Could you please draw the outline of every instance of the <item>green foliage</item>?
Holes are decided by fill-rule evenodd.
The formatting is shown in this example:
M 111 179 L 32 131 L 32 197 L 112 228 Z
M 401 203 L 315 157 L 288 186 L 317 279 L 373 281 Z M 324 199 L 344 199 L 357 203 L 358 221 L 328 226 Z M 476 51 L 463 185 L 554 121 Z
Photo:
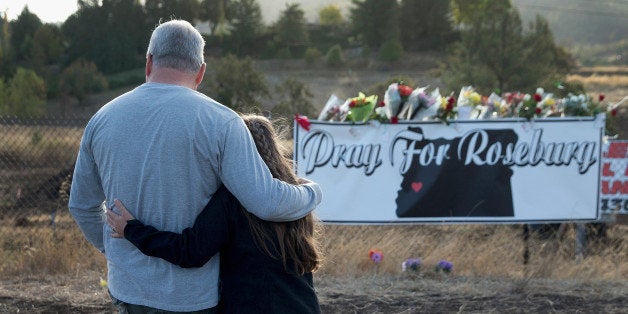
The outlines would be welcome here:
M 344 63 L 344 59 L 342 51 L 342 48 L 338 45 L 333 45 L 329 50 L 326 55 L 326 61 L 327 65 L 332 66 L 336 66 L 341 65 Z
M 257 1 L 253 0 L 235 0 L 229 3 L 227 14 L 230 19 L 231 29 L 230 33 L 225 40 L 225 45 L 228 51 L 238 56 L 253 55 L 259 50 L 258 44 L 263 44 L 259 40 L 265 31 L 261 13 L 261 9 Z
M 396 39 L 390 39 L 382 44 L 378 52 L 378 59 L 382 61 L 396 61 L 400 59 L 403 54 L 403 47 L 400 41 Z
M 106 76 L 107 81 L 109 89 L 114 89 L 120 87 L 138 85 L 144 82 L 146 78 L 145 75 L 145 68 L 139 68 L 137 69 L 125 71 L 110 75 Z
M 308 31 L 306 25 L 305 14 L 298 4 L 286 4 L 286 9 L 282 11 L 278 20 L 273 27 L 275 37 L 274 39 L 278 47 L 287 48 L 291 56 L 299 56 L 298 50 L 302 53 L 304 48 L 308 45 L 309 39 Z
M 9 82 L 7 88 L 3 88 L 4 92 L 0 91 L 0 98 L 5 98 L 6 103 L 0 107 L 0 114 L 6 114 L 15 115 L 19 117 L 39 117 L 44 113 L 46 104 L 46 91 L 44 81 L 32 70 L 22 68 L 18 68 L 16 73 Z
M 306 50 L 304 54 L 304 58 L 307 64 L 313 64 L 319 61 L 322 56 L 322 53 L 317 49 L 313 47 L 311 47 Z
M 432 49 L 436 49 L 445 46 L 453 34 L 452 23 L 450 19 L 450 2 L 441 0 L 402 0 L 400 7 L 400 28 L 402 41 L 406 50 L 415 51 Z
M 59 83 L 61 92 L 66 94 L 75 96 L 81 105 L 88 94 L 95 92 L 99 92 L 108 88 L 108 84 L 106 79 L 98 70 L 96 66 L 93 62 L 82 60 L 78 60 L 74 62 L 62 72 Z
M 63 36 L 59 27 L 53 24 L 44 24 L 34 33 L 34 44 L 31 53 L 30 59 L 33 66 L 36 70 L 48 65 L 60 63 L 63 54 L 65 50 L 63 43 Z
M 227 9 L 229 0 L 202 0 L 200 6 L 200 11 L 199 18 L 204 21 L 210 22 L 211 34 L 215 36 L 218 32 L 217 31 L 221 25 L 225 25 L 227 21 Z M 219 37 L 222 34 L 218 34 Z
M 332 4 L 324 7 L 319 11 L 318 15 L 320 24 L 328 26 L 330 25 L 335 26 L 343 24 L 345 22 L 341 12 L 338 6 Z
M 35 33 L 40 27 L 42 24 L 41 20 L 34 14 L 29 11 L 28 6 L 25 6 L 17 19 L 10 22 L 11 37 L 10 38 L 11 45 L 16 51 L 16 57 L 17 61 L 23 61 L 32 54 L 33 40 Z
M 102 1 L 102 5 L 98 5 L 98 1 L 88 2 L 80 1 L 78 11 L 67 19 L 62 27 L 62 31 L 69 43 L 67 51 L 70 62 L 80 59 L 84 59 L 94 62 L 103 73 L 109 74 L 141 67 L 144 63 L 147 43 L 155 22 L 147 24 L 144 9 L 139 1 L 127 0 L 110 0 Z
M 399 39 L 399 6 L 396 0 L 352 0 L 353 7 L 350 10 L 350 20 L 352 27 L 354 33 L 360 38 L 362 43 L 371 48 L 378 48 L 382 43 L 392 39 Z
M 532 90 L 539 86 L 545 86 L 561 79 L 568 71 L 571 63 L 568 54 L 554 44 L 552 35 L 546 22 L 540 17 L 533 23 L 528 32 L 524 31 L 517 10 L 511 6 L 509 0 L 487 0 L 472 2 L 453 0 L 454 15 L 460 23 L 461 41 L 451 46 L 441 78 L 446 85 L 453 89 L 471 84 L 484 94 L 496 89 L 503 91 Z
M 191 22 L 199 18 L 199 12 L 201 12 L 201 6 L 198 0 L 146 0 L 144 6 L 149 25 L 156 25 L 161 21 L 167 21 L 173 19 L 183 19 Z
M 305 84 L 293 78 L 287 78 L 282 84 L 277 86 L 276 89 L 277 94 L 280 98 L 277 104 L 271 109 L 272 113 L 288 118 L 292 118 L 297 113 L 305 116 L 314 117 L 316 114 L 316 109 L 311 100 L 313 95 Z
M 214 75 L 207 89 L 203 87 L 202 91 L 216 99 L 223 104 L 238 112 L 245 113 L 253 111 L 256 108 L 261 106 L 261 98 L 270 96 L 266 80 L 263 74 L 255 69 L 252 59 L 249 56 L 239 60 L 235 55 L 229 55 L 216 61 L 213 70 Z

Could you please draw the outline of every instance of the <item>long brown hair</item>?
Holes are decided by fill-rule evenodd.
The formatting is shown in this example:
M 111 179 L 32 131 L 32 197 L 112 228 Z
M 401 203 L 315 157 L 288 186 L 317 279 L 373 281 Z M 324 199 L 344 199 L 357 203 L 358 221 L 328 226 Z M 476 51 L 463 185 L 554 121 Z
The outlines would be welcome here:
M 317 270 L 321 261 L 317 238 L 319 227 L 313 214 L 311 213 L 304 217 L 295 221 L 283 222 L 272 222 L 264 221 L 245 211 L 252 233 L 257 245 L 266 253 L 272 257 L 281 259 L 286 270 L 295 269 L 299 275 Z M 275 129 L 271 121 L 263 116 L 253 115 L 244 115 L 242 118 L 250 131 L 260 155 L 267 165 L 274 178 L 293 184 L 298 184 L 298 180 L 293 171 L 292 160 L 288 156 L 289 150 L 279 142 L 280 135 Z M 279 253 L 280 257 L 274 255 L 268 245 L 269 243 L 274 247 L 275 251 Z M 269 234 L 272 229 L 277 240 L 273 242 L 273 235 Z

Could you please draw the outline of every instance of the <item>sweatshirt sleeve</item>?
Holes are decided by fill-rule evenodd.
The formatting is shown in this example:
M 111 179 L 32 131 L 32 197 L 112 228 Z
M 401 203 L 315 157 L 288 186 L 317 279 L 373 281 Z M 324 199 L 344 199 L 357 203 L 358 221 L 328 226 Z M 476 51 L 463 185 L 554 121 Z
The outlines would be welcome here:
M 102 252 L 105 252 L 103 237 L 103 228 L 104 224 L 102 203 L 105 201 L 105 196 L 98 171 L 91 149 L 91 127 L 88 125 L 82 138 L 72 180 L 69 202 L 68 206 L 71 214 L 82 232 L 90 243 Z
M 223 133 L 225 139 L 220 162 L 220 176 L 223 183 L 249 212 L 264 220 L 281 222 L 295 220 L 303 217 L 313 210 L 322 201 L 322 191 L 316 183 L 301 185 L 293 185 L 274 178 L 258 152 L 251 135 L 240 117 L 229 122 Z
M 240 210 L 240 204 L 223 185 L 213 196 L 207 205 L 197 217 L 193 226 L 185 229 L 180 233 L 160 231 L 153 227 L 145 225 L 138 220 L 130 220 L 124 230 L 125 237 L 143 253 L 150 256 L 161 258 L 169 262 L 185 268 L 201 267 L 211 259 L 228 240 L 229 229 L 226 215 L 227 211 Z

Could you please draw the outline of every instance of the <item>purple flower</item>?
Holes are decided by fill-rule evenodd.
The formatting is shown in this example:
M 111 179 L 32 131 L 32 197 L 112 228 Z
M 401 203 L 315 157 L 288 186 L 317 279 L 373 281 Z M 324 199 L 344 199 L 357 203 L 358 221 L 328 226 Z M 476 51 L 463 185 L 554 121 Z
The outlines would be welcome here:
M 374 263 L 378 264 L 379 263 L 383 260 L 383 254 L 381 252 L 377 251 L 375 253 L 374 251 L 372 255 L 371 253 L 371 259 Z
M 408 269 L 414 271 L 419 271 L 421 267 L 422 263 L 422 260 L 419 258 L 408 258 L 407 260 L 402 263 L 402 271 L 404 271 Z
M 446 273 L 450 273 L 453 269 L 453 265 L 451 262 L 444 260 L 440 260 L 436 266 L 436 270 L 438 271 L 442 271 Z

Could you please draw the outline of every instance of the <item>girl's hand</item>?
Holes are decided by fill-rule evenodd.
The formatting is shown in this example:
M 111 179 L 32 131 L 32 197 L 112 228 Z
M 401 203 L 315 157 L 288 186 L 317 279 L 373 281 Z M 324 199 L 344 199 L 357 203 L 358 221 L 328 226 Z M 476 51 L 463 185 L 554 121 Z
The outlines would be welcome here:
M 109 208 L 106 209 L 107 222 L 114 232 L 110 235 L 115 238 L 124 238 L 124 230 L 127 224 L 127 221 L 135 219 L 128 211 L 121 201 L 115 198 L 114 202 L 114 206 L 119 210 L 120 214 L 118 214 Z

